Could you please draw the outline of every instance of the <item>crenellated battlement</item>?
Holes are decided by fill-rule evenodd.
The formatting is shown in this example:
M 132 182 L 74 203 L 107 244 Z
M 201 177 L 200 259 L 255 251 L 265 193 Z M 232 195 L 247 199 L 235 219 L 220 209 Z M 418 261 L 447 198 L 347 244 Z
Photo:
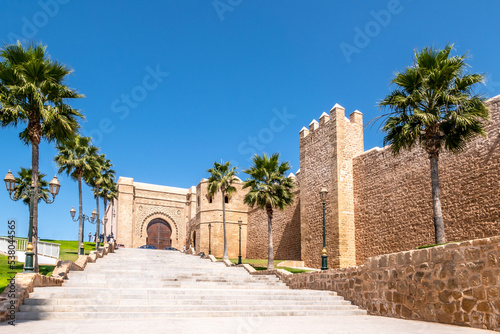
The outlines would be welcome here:
M 325 112 L 323 112 L 319 118 L 319 122 L 314 119 L 311 122 L 308 127 L 304 127 L 299 131 L 300 138 L 304 138 L 313 133 L 317 130 L 321 128 L 330 124 L 331 119 L 336 123 L 338 119 L 341 122 L 355 124 L 362 126 L 363 122 L 363 114 L 358 110 L 353 111 L 349 116 L 349 119 L 345 115 L 345 108 L 337 103 L 332 107 L 330 111 L 330 115 Z
M 363 152 L 363 114 L 357 110 L 353 111 L 347 118 L 345 114 L 345 108 L 338 104 L 334 104 L 329 113 L 323 112 L 319 118 L 319 123 L 315 118 L 307 127 L 303 127 L 300 131 L 300 182 L 302 198 L 300 203 L 301 227 L 302 231 L 315 231 L 318 235 L 303 234 L 301 242 L 303 259 L 309 266 L 320 266 L 318 254 L 322 252 L 322 239 L 321 230 L 316 229 L 317 222 L 321 220 L 322 209 L 319 199 L 320 188 L 326 187 L 329 193 L 326 200 L 327 242 L 330 246 L 328 255 L 329 267 L 347 267 L 355 264 L 354 209 L 353 181 L 352 176 L 352 159 Z

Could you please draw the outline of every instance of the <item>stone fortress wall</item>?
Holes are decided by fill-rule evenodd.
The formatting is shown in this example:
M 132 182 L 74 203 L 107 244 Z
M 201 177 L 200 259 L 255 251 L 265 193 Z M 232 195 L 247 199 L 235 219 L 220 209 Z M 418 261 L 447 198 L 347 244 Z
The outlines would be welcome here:
M 274 258 L 282 260 L 301 260 L 301 237 L 300 214 L 300 190 L 298 182 L 296 180 L 294 192 L 294 201 L 291 206 L 284 211 L 278 210 L 273 210 L 272 230 L 273 228 L 273 242 Z M 254 259 L 266 259 L 268 256 L 268 232 L 267 213 L 263 210 L 256 207 L 248 211 L 248 219 L 247 254 L 247 258 Z
M 346 118 L 344 108 L 337 104 L 330 110 L 330 115 L 323 113 L 319 119 L 319 124 L 315 119 L 311 122 L 308 129 L 304 128 L 300 131 L 300 172 L 298 176 L 301 187 L 300 209 L 302 258 L 306 266 L 315 267 L 321 267 L 323 212 L 320 197 L 320 189 L 325 186 L 328 190 L 326 202 L 326 238 L 328 261 L 328 267 L 343 267 L 355 265 L 354 210 L 352 180 L 352 156 L 363 152 L 363 134 L 362 115 L 358 110 L 351 113 L 350 118 Z
M 421 148 L 403 152 L 395 157 L 386 146 L 381 149 L 375 148 L 355 157 L 353 162 L 356 242 L 356 262 L 361 265 L 366 257 L 412 249 L 422 245 L 434 244 L 434 232 L 429 158 Z M 439 161 L 440 183 L 441 197 L 447 241 L 461 241 L 500 235 L 500 97 L 488 100 L 490 111 L 490 122 L 486 125 L 487 137 L 478 136 L 467 145 L 465 151 L 457 154 L 449 153 L 441 153 Z
M 323 113 L 319 119 L 300 131 L 300 168 L 296 175 L 295 202 L 283 212 L 275 210 L 273 220 L 274 259 L 303 260 L 306 266 L 320 267 L 322 244 L 322 206 L 319 193 L 323 185 L 329 190 L 326 202 L 326 224 L 328 267 L 333 268 L 351 267 L 364 262 L 365 258 L 390 253 L 414 249 L 418 246 L 432 244 L 434 240 L 429 160 L 420 148 L 394 157 L 387 148 L 376 148 L 363 152 L 363 121 L 361 112 L 355 110 L 346 118 L 344 108 L 336 104 L 329 113 Z M 440 157 L 440 180 L 444 219 L 448 241 L 459 241 L 500 235 L 500 96 L 487 101 L 491 111 L 491 119 L 487 126 L 487 136 L 475 138 L 460 154 L 442 153 Z M 196 252 L 208 252 L 209 237 L 208 224 L 212 224 L 211 235 L 212 254 L 222 258 L 223 243 L 222 220 L 222 199 L 219 193 L 210 201 L 207 191 L 208 180 L 204 179 L 195 187 L 185 189 L 143 184 L 121 176 L 118 182 L 117 218 L 108 217 L 108 223 L 115 220 L 117 241 L 128 247 L 137 247 L 146 243 L 145 227 L 151 219 L 162 218 L 172 226 L 172 244 L 178 249 L 193 246 Z M 237 192 L 228 199 L 226 214 L 229 256 L 234 259 L 238 254 L 239 227 L 238 220 L 242 220 L 242 254 L 244 258 L 267 258 L 267 215 L 261 210 L 248 208 L 243 202 L 246 191 L 242 189 L 242 181 L 236 183 Z
M 222 195 L 219 191 L 211 199 L 208 193 L 208 180 L 203 178 L 197 186 L 192 188 L 193 190 L 190 201 L 191 210 L 196 213 L 187 224 L 187 231 L 186 246 L 192 246 L 197 253 L 202 252 L 209 255 L 209 236 L 211 240 L 211 252 L 215 257 L 222 258 L 224 249 L 223 236 L 223 228 Z M 236 192 L 229 196 L 225 204 L 226 224 L 226 231 L 228 246 L 228 256 L 231 258 L 237 258 L 239 253 L 239 221 L 241 218 L 242 223 L 241 230 L 241 249 L 243 258 L 246 258 L 247 242 L 247 236 L 248 208 L 242 201 L 247 192 L 242 189 L 243 183 L 239 179 L 232 185 L 236 188 Z M 209 222 L 211 225 L 211 231 L 209 231 Z

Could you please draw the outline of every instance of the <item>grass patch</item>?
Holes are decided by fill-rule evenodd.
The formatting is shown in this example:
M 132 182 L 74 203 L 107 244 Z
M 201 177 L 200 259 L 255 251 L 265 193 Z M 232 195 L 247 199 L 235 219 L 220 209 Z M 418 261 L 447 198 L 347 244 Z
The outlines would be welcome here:
M 290 272 L 294 274 L 311 272 L 313 270 L 307 270 L 295 268 L 285 267 L 275 267 L 275 269 L 282 269 Z M 267 267 L 253 266 L 255 270 L 259 271 L 266 270 L 267 270 Z
M 8 257 L 4 255 L 0 255 L 0 293 L 2 293 L 9 283 L 12 275 L 13 276 L 16 274 L 10 274 L 11 272 L 20 273 L 23 271 L 24 263 L 20 262 L 16 262 L 13 271 L 10 267 L 8 263 Z M 55 266 L 49 265 L 39 265 L 39 273 L 42 275 L 50 276 L 54 270 Z
M 255 267 L 255 266 L 260 267 L 266 267 L 267 269 L 268 260 L 266 259 L 242 259 L 242 264 L 249 264 Z M 229 259 L 233 264 L 237 264 L 238 263 L 238 259 L 236 258 L 231 258 Z M 275 266 L 279 263 L 283 261 L 284 260 L 275 260 L 273 261 Z M 217 258 L 217 260 L 222 260 L 222 258 Z
M 11 270 L 8 264 L 8 257 L 0 254 L 0 294 L 6 288 L 12 275 L 9 272 L 21 273 L 23 271 L 24 263 L 20 262 L 16 262 L 13 270 Z M 78 257 L 78 242 L 76 241 L 61 240 L 41 239 L 41 241 L 60 244 L 60 259 L 64 261 L 69 260 L 76 261 Z M 39 273 L 42 275 L 50 276 L 56 266 L 50 265 L 39 265 Z M 95 243 L 91 242 L 84 242 L 84 249 L 86 255 L 95 250 Z
M 417 249 L 421 249 L 430 248 L 432 247 L 444 245 L 454 243 L 461 243 L 459 242 L 446 242 L 448 243 L 437 244 L 429 245 L 425 245 L 417 247 Z
M 64 261 L 69 260 L 76 261 L 78 257 L 78 241 L 58 240 L 46 239 L 42 239 L 41 241 L 53 243 L 60 244 L 60 253 L 59 258 Z M 84 247 L 85 253 L 87 256 L 90 252 L 95 250 L 95 243 L 91 242 L 84 242 Z
M 250 264 L 255 269 L 259 271 L 263 270 L 267 270 L 268 259 L 242 259 L 242 264 Z M 279 269 L 283 269 L 295 274 L 295 273 L 299 273 L 310 272 L 313 270 L 306 270 L 294 268 L 286 267 L 277 267 L 277 264 L 284 261 L 285 260 L 273 260 L 275 268 Z M 235 258 L 237 259 L 229 259 L 233 264 L 237 264 L 239 259 Z M 219 261 L 222 258 L 218 258 Z

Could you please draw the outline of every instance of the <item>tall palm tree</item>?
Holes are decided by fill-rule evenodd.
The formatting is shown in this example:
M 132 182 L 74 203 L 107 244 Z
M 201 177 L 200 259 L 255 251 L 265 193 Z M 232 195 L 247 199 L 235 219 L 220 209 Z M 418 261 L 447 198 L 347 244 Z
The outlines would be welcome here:
M 209 196 L 213 197 L 220 189 L 222 199 L 223 219 L 224 248 L 223 259 L 228 259 L 228 251 L 226 230 L 225 207 L 225 201 L 226 195 L 229 196 L 237 189 L 231 185 L 235 182 L 237 173 L 236 167 L 231 167 L 230 161 L 226 162 L 221 161 L 221 163 L 214 162 L 214 167 L 207 170 L 211 175 L 207 182 L 209 182 L 208 187 Z
M 29 205 L 31 200 L 31 196 L 27 195 L 28 191 L 26 191 L 31 189 L 32 181 L 32 172 L 31 168 L 28 169 L 21 166 L 21 170 L 17 174 L 19 175 L 15 179 L 16 183 L 15 192 L 15 196 L 22 199 L 24 204 Z M 39 203 L 43 199 L 48 200 L 50 196 L 49 195 L 48 182 L 44 179 L 47 174 L 39 173 L 38 177 L 39 181 L 39 193 L 40 195 L 38 199 Z
M 97 213 L 96 222 L 96 235 L 99 236 L 100 234 L 100 214 L 99 203 L 101 188 L 101 186 L 105 186 L 105 182 L 110 178 L 114 178 L 114 170 L 111 169 L 112 165 L 110 160 L 106 158 L 105 154 L 95 155 L 95 160 L 94 169 L 88 170 L 84 175 L 85 180 L 88 185 L 93 188 L 94 197 L 96 200 L 96 209 Z M 106 229 L 104 225 L 103 230 L 104 237 L 106 237 Z M 98 238 L 96 238 L 96 250 L 99 244 Z
M 50 58 L 46 52 L 46 47 L 40 44 L 24 47 L 20 42 L 16 45 L 7 45 L 0 49 L 0 123 L 1 127 L 27 125 L 20 133 L 20 139 L 27 145 L 32 145 L 32 177 L 35 194 L 39 188 L 39 146 L 42 140 L 60 143 L 70 139 L 76 134 L 79 128 L 78 119 L 83 119 L 83 115 L 66 103 L 67 99 L 71 99 L 83 97 L 74 90 L 69 88 L 65 84 L 65 79 L 73 71 L 66 66 Z M 38 201 L 33 202 L 33 224 L 34 270 L 38 273 L 37 241 L 38 213 Z
M 383 129 L 387 133 L 384 139 L 384 144 L 390 144 L 393 153 L 397 154 L 403 149 L 411 149 L 418 144 L 427 152 L 430 162 L 431 178 L 435 235 L 436 244 L 446 243 L 440 196 L 438 164 L 440 152 L 444 150 L 455 152 L 463 150 L 467 142 L 477 134 L 485 135 L 483 122 L 488 119 L 488 110 L 484 103 L 485 98 L 472 92 L 474 84 L 484 81 L 484 75 L 467 73 L 466 55 L 449 57 L 453 45 L 447 45 L 442 51 L 431 48 L 424 48 L 421 52 L 415 51 L 414 65 L 397 74 L 391 82 L 397 86 L 391 93 L 380 102 L 380 106 L 393 110 L 388 114 Z
M 78 135 L 66 143 L 57 145 L 58 153 L 53 160 L 58 164 L 59 168 L 58 173 L 66 172 L 67 175 L 78 182 L 79 194 L 79 246 L 80 252 L 83 248 L 83 223 L 82 184 L 83 175 L 96 170 L 96 158 L 98 150 L 97 148 L 91 145 L 91 138 Z
M 279 162 L 279 154 L 276 153 L 269 157 L 265 153 L 261 156 L 255 155 L 253 158 L 253 166 L 243 172 L 250 175 L 251 179 L 244 182 L 243 189 L 250 188 L 250 190 L 244 199 L 244 202 L 253 208 L 255 206 L 266 210 L 268 221 L 268 269 L 274 269 L 274 259 L 272 229 L 273 208 L 283 210 L 293 202 L 293 196 L 292 189 L 294 188 L 293 179 L 284 175 L 290 168 L 289 162 Z
M 108 205 L 108 201 L 112 201 L 112 200 L 117 198 L 117 191 L 114 170 L 113 173 L 105 174 L 104 177 L 103 183 L 101 186 L 99 195 L 103 199 L 104 205 L 104 212 L 106 212 Z M 106 224 L 104 224 L 104 232 L 105 236 L 107 235 L 106 226 Z M 111 232 L 112 234 L 112 229 Z

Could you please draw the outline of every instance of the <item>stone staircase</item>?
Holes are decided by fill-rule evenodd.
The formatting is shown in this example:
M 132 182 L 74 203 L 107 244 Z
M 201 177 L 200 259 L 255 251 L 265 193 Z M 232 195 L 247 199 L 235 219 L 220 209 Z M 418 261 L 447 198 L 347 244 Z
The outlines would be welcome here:
M 16 315 L 17 320 L 56 319 L 129 319 L 191 317 L 244 317 L 267 316 L 310 316 L 365 315 L 365 311 L 357 308 L 333 292 L 310 290 L 291 290 L 275 276 L 249 275 L 243 267 L 227 267 L 222 263 L 214 263 L 208 260 L 174 251 L 133 249 L 120 249 L 93 263 L 89 263 L 84 272 L 71 272 L 62 287 L 50 287 L 36 288 Z

